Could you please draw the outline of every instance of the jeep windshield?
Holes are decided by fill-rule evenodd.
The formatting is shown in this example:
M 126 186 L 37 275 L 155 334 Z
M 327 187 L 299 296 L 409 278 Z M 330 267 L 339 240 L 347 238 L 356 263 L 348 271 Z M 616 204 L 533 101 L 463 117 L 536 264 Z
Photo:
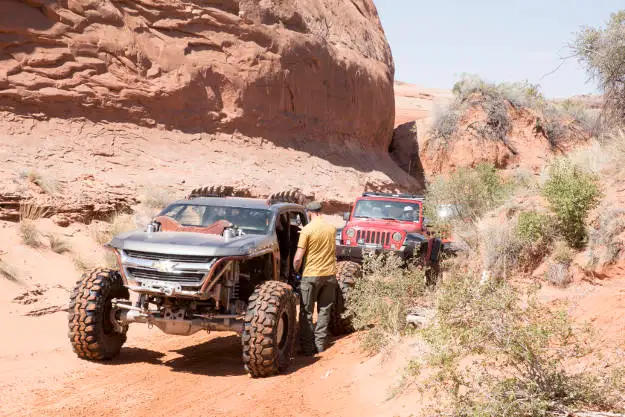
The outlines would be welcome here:
M 375 200 L 360 200 L 356 205 L 353 216 L 355 218 L 365 218 L 389 220 L 419 222 L 421 206 L 417 203 L 412 203 L 395 201 Z
M 176 204 L 166 208 L 161 214 L 170 217 L 184 226 L 189 226 L 206 227 L 220 220 L 226 220 L 235 225 L 245 233 L 250 234 L 267 234 L 270 226 L 272 213 L 268 210 L 236 207 L 232 207 L 186 204 Z

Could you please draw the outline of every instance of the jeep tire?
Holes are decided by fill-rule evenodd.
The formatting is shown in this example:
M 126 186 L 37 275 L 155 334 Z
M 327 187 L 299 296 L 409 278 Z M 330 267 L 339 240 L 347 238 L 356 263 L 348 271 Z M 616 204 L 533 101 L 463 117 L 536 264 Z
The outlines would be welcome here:
M 254 377 L 265 377 L 277 374 L 287 368 L 292 354 L 295 339 L 296 327 L 296 298 L 289 284 L 277 281 L 267 281 L 257 286 L 250 297 L 242 334 L 243 362 L 246 370 Z
M 111 312 L 113 299 L 129 299 L 129 292 L 123 285 L 122 278 L 118 271 L 99 268 L 85 275 L 77 282 L 70 299 L 68 311 L 69 337 L 73 349 L 79 358 L 94 360 L 108 360 L 118 355 L 126 339 L 127 326 L 123 327 L 120 333 L 114 324 Z
M 337 263 L 337 279 L 338 285 L 333 309 L 331 317 L 330 330 L 336 336 L 346 334 L 352 332 L 353 328 L 350 317 L 345 316 L 345 311 L 346 303 L 353 288 L 362 274 L 362 268 L 358 263 L 350 261 L 341 261 Z

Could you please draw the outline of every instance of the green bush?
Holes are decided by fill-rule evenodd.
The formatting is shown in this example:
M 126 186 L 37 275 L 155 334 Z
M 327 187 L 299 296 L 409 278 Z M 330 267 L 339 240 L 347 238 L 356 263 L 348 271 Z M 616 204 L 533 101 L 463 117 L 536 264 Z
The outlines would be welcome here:
M 346 314 L 351 316 L 354 328 L 358 330 L 370 329 L 363 336 L 362 342 L 365 349 L 372 352 L 379 352 L 395 338 L 402 334 L 406 328 L 406 317 L 408 309 L 414 306 L 417 300 L 425 293 L 425 273 L 416 266 L 404 266 L 403 261 L 396 256 L 383 254 L 374 257 L 366 257 L 363 266 L 363 277 L 357 281 L 346 307 Z
M 590 210 L 597 206 L 602 195 L 599 185 L 597 176 L 583 170 L 566 159 L 558 159 L 549 168 L 549 176 L 542 189 L 541 193 L 545 198 L 558 221 L 558 230 L 572 248 L 581 248 L 585 244 L 587 237 L 585 222 Z
M 520 212 L 518 218 L 518 229 L 519 235 L 524 242 L 550 242 L 553 237 L 553 223 L 551 217 L 548 215 L 534 211 Z
M 521 253 L 519 255 L 519 268 L 528 271 L 533 271 L 543 260 L 549 253 L 553 242 L 556 236 L 556 232 L 553 218 L 546 214 L 533 211 L 520 212 L 517 221 L 517 232 L 522 243 Z
M 484 163 L 472 168 L 461 168 L 447 177 L 439 176 L 428 188 L 426 195 L 426 212 L 428 217 L 435 221 L 439 220 L 437 210 L 442 204 L 451 204 L 455 206 L 455 220 L 468 220 L 475 221 L 488 211 L 500 205 L 510 193 L 510 188 L 497 171 L 493 165 Z
M 493 417 L 515 417 L 563 415 L 583 407 L 605 410 L 618 410 L 623 382 L 622 376 L 611 379 L 593 375 L 587 372 L 575 373 L 566 370 L 566 365 L 586 351 L 578 337 L 583 329 L 575 329 L 565 313 L 553 312 L 536 301 L 535 293 L 521 294 L 504 281 L 488 281 L 481 285 L 476 277 L 453 276 L 440 286 L 436 301 L 436 315 L 432 324 L 422 333 L 431 348 L 427 360 L 436 370 L 434 377 L 435 387 L 442 391 L 439 402 L 445 407 L 437 415 Z

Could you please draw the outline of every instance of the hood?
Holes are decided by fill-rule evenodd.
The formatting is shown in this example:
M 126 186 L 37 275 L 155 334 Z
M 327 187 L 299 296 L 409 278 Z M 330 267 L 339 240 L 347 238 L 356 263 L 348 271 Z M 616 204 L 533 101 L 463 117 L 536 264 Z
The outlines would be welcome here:
M 373 229 L 381 231 L 398 231 L 406 233 L 416 233 L 421 232 L 422 228 L 421 223 L 386 220 L 366 219 L 361 219 L 357 220 L 351 220 L 343 229 L 352 228 L 366 230 Z
M 118 235 L 109 244 L 116 249 L 165 254 L 207 256 L 237 256 L 246 255 L 253 251 L 271 247 L 274 242 L 273 235 L 247 235 L 226 239 L 219 235 L 215 235 L 187 232 L 147 232 L 137 231 Z

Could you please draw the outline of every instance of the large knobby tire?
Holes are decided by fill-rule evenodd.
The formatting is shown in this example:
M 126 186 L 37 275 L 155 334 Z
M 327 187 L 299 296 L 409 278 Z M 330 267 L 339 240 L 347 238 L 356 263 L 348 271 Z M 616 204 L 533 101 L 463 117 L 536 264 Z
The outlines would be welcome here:
M 69 336 L 72 347 L 78 357 L 91 360 L 108 360 L 118 355 L 122 346 L 126 340 L 127 325 L 120 332 L 116 330 L 111 317 L 112 299 L 129 299 L 129 292 L 123 285 L 122 278 L 118 271 L 99 268 L 83 276 L 76 284 L 70 299 L 68 314 Z
M 362 268 L 358 263 L 349 261 L 342 261 L 337 263 L 337 280 L 338 284 L 331 320 L 331 332 L 336 336 L 349 333 L 354 330 L 351 322 L 351 318 L 345 315 L 345 306 L 351 292 L 357 281 L 362 275 Z
M 296 298 L 289 284 L 277 281 L 267 281 L 256 287 L 249 299 L 248 309 L 246 314 L 242 339 L 244 367 L 254 377 L 265 377 L 274 375 L 286 369 L 290 361 L 294 343 L 296 326 Z

